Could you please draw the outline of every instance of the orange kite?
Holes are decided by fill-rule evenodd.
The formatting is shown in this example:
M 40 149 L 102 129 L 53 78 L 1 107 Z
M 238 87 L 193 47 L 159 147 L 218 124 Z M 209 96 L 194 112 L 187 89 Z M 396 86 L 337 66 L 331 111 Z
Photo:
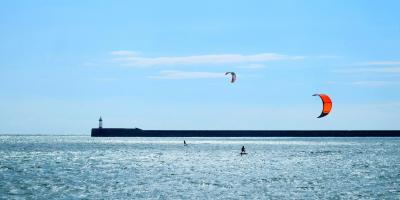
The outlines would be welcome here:
M 312 96 L 319 96 L 321 98 L 323 105 L 323 109 L 320 115 L 320 116 L 317 117 L 320 118 L 327 116 L 330 112 L 332 108 L 332 102 L 329 96 L 325 94 L 315 94 Z

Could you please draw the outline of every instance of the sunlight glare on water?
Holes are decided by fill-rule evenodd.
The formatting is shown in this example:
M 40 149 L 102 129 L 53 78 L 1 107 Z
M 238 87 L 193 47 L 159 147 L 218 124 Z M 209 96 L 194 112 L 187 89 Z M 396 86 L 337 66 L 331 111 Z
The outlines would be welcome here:
M 57 199 L 61 198 L 110 199 L 144 198 L 149 199 L 236 199 L 329 198 L 378 198 L 395 199 L 400 197 L 400 140 L 396 138 L 93 138 L 85 136 L 0 136 L 0 199 Z M 244 145 L 249 155 L 240 156 L 240 147 Z M 187 140 L 188 146 L 183 146 L 183 140 Z

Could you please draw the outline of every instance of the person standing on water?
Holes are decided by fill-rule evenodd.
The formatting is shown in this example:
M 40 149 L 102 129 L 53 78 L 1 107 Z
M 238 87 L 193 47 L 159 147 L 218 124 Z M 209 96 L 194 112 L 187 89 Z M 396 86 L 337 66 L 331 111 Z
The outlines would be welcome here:
M 241 149 L 241 154 L 246 154 L 245 149 L 245 147 L 243 145 Z
M 187 144 L 185 140 L 184 141 L 184 146 L 187 146 Z

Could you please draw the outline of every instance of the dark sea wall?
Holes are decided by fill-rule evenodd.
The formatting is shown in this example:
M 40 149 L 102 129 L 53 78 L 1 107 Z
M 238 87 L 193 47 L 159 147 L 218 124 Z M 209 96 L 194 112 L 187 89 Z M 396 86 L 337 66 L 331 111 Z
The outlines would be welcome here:
M 134 129 L 112 128 L 93 128 L 91 132 L 91 137 L 400 137 L 400 130 L 148 130 Z

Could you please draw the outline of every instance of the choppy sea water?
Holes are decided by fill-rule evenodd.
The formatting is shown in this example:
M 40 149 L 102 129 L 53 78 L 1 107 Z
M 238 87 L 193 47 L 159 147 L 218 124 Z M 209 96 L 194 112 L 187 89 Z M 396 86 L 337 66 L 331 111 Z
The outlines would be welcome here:
M 400 138 L 93 138 L 86 136 L 0 136 L 0 199 L 186 199 L 313 199 L 317 198 L 348 199 L 400 199 Z M 248 155 L 243 156 L 239 155 L 242 144 L 246 147 Z M 183 139 L 187 140 L 188 146 L 183 145 Z

